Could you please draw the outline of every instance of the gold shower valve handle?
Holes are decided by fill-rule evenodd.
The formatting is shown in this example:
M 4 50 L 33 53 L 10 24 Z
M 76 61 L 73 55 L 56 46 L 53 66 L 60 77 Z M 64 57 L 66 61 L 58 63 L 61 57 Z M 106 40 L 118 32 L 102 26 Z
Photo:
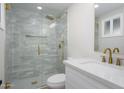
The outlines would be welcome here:
M 39 83 L 37 82 L 39 81 L 35 80 L 31 82 L 33 84 L 31 85 L 36 84 Z

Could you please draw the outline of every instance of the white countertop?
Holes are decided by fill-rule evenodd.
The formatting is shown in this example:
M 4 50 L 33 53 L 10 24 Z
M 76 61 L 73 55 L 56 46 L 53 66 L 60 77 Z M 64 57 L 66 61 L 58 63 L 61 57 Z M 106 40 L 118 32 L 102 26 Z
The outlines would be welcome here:
M 113 64 L 104 63 L 100 62 L 97 60 L 89 58 L 85 58 L 81 59 L 72 59 L 66 60 L 65 59 L 64 64 L 67 65 L 77 68 L 75 69 L 79 69 L 80 71 L 84 71 L 98 77 L 108 81 L 121 87 L 124 88 L 124 66 L 117 66 Z

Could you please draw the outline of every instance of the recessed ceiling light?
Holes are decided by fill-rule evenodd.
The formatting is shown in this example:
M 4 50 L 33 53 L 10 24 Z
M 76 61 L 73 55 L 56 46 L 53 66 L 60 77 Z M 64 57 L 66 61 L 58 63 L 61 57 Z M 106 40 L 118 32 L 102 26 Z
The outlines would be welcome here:
M 37 6 L 37 7 L 38 10 L 42 10 L 42 7 L 41 6 Z
M 97 4 L 95 4 L 94 7 L 97 8 L 100 6 Z

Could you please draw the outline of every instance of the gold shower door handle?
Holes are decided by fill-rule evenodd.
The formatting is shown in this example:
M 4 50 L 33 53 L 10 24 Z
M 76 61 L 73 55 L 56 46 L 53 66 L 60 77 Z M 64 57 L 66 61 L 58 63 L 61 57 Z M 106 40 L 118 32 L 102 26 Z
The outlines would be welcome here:
M 37 52 L 39 56 L 41 53 L 39 44 L 38 47 Z

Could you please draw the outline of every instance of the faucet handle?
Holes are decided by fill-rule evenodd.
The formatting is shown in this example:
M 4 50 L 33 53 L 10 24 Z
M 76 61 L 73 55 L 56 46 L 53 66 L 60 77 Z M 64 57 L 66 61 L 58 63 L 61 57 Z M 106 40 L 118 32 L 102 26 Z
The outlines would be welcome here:
M 113 53 L 119 54 L 118 53 L 120 52 L 119 48 L 113 48 Z
M 121 64 L 121 62 L 119 58 L 117 58 L 116 65 L 120 66 Z
M 102 62 L 106 62 L 106 60 L 105 56 L 102 56 Z

